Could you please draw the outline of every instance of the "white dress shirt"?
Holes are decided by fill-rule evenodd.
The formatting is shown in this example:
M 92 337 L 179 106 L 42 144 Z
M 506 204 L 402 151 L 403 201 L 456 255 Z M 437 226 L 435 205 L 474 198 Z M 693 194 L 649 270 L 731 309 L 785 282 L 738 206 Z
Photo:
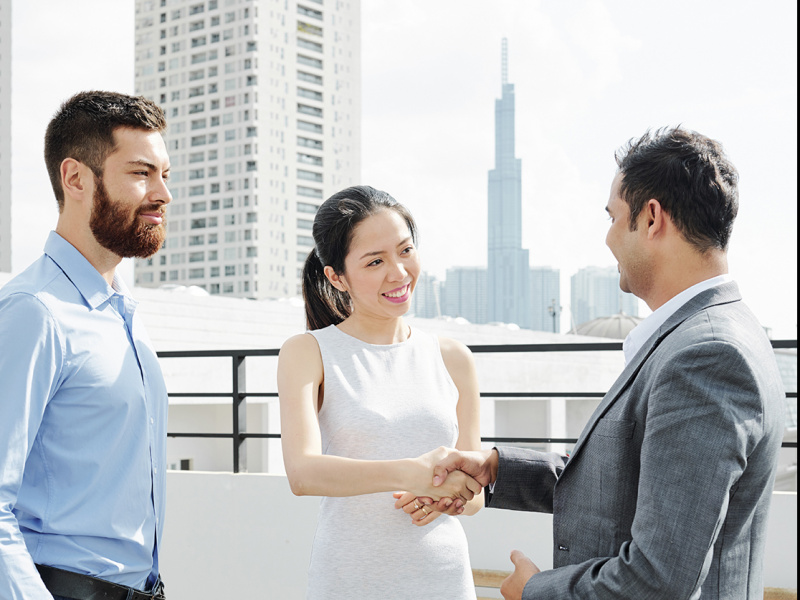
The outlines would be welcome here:
M 626 366 L 631 361 L 646 342 L 679 308 L 700 293 L 718 285 L 732 281 L 732 277 L 726 273 L 693 285 L 675 296 L 657 309 L 629 332 L 623 343 L 623 350 Z

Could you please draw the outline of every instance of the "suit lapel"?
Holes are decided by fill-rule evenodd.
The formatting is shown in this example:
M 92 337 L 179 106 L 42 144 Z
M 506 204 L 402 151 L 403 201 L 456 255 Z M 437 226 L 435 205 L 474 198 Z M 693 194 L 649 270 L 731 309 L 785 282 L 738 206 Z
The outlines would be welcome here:
M 682 323 L 692 315 L 711 306 L 742 300 L 736 283 L 730 282 L 709 289 L 692 298 L 683 305 L 652 335 L 626 367 L 604 397 L 588 421 L 574 447 L 565 469 L 572 463 L 597 423 L 634 380 L 645 363 L 664 339 Z

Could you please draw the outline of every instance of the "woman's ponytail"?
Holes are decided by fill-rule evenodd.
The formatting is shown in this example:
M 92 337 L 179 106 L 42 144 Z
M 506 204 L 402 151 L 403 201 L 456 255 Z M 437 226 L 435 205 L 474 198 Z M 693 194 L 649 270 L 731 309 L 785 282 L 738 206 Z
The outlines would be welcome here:
M 324 267 L 315 250 L 312 250 L 306 259 L 303 270 L 303 278 L 302 287 L 305 304 L 306 320 L 308 330 L 315 330 L 340 323 L 350 315 L 350 306 L 349 297 L 346 292 L 339 292 L 328 280 L 324 273 Z

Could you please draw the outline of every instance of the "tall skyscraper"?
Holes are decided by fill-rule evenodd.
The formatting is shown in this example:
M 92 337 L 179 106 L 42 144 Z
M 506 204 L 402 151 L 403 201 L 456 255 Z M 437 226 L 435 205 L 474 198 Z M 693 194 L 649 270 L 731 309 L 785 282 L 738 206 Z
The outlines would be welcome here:
M 12 267 L 11 260 L 11 4 L 11 0 L 0 0 L 0 271 L 10 272 Z
M 360 181 L 360 1 L 280 0 L 136 0 L 136 90 L 164 107 L 169 125 L 165 136 L 172 166 L 170 186 L 174 200 L 168 211 L 168 233 L 165 247 L 152 259 L 136 261 L 137 285 L 183 284 L 200 286 L 212 293 L 254 298 L 276 298 L 300 294 L 301 267 L 313 246 L 311 227 L 318 205 L 332 193 Z
M 584 267 L 571 277 L 571 309 L 573 326 L 577 326 L 599 317 L 611 316 L 621 312 L 634 317 L 638 316 L 638 299 L 631 294 L 622 292 L 619 286 L 619 273 L 617 267 Z
M 515 157 L 515 98 L 514 85 L 508 82 L 508 62 L 507 39 L 502 40 L 502 94 L 495 104 L 495 168 L 489 172 L 488 185 L 488 270 L 487 274 L 488 294 L 488 320 L 516 324 L 524 328 L 530 328 L 532 323 L 529 277 L 529 252 L 521 247 L 521 160 Z
M 409 312 L 417 317 L 428 318 L 435 318 L 441 316 L 440 293 L 441 295 L 441 283 L 435 277 L 425 272 L 421 272 L 418 278 L 412 298 L 410 310 Z

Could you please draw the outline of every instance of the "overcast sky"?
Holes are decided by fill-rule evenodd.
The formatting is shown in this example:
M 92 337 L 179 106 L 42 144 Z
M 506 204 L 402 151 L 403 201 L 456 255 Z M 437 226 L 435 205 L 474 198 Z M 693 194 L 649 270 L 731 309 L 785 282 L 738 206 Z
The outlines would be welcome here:
M 604 241 L 608 225 L 604 209 L 615 170 L 614 150 L 649 128 L 680 124 L 720 140 L 740 172 L 741 205 L 730 248 L 730 268 L 748 303 L 775 337 L 797 337 L 797 8 L 795 0 L 645 2 L 630 0 L 575 0 L 571 2 L 524 0 L 362 0 L 362 182 L 387 191 L 410 208 L 419 222 L 424 267 L 442 279 L 448 266 L 486 265 L 487 173 L 494 165 L 494 100 L 500 96 L 501 39 L 509 38 L 509 81 L 516 85 L 516 154 L 522 160 L 523 246 L 529 249 L 532 263 L 561 269 L 564 327 L 568 327 L 569 277 L 582 266 L 616 264 Z M 133 93 L 133 0 L 36 1 L 15 0 L 13 7 L 13 259 L 16 272 L 36 258 L 57 214 L 41 156 L 44 128 L 58 104 L 77 90 L 94 88 Z

